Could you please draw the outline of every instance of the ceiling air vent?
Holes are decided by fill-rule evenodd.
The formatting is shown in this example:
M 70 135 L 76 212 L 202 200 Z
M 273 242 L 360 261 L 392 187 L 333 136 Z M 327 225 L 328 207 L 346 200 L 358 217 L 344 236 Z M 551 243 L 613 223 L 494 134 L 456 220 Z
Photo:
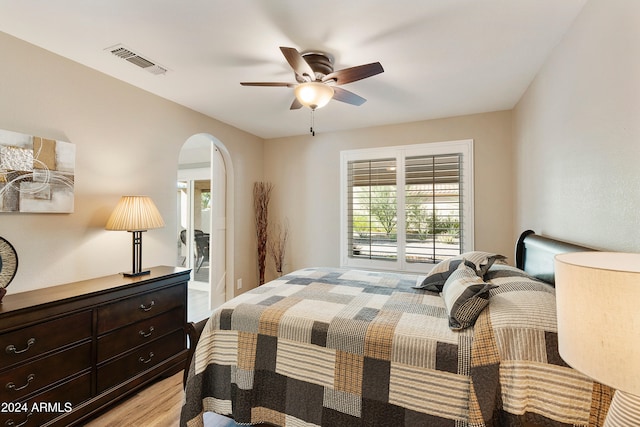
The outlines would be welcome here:
M 155 75 L 161 75 L 166 73 L 168 69 L 144 57 L 120 44 L 104 49 L 110 52 L 114 55 L 131 63 Z

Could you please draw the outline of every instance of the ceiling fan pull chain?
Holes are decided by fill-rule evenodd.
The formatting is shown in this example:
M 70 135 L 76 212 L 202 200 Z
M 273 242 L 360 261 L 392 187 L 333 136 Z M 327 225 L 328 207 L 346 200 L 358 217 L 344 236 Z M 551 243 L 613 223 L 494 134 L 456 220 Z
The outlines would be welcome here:
M 311 118 L 310 133 L 313 135 L 311 136 L 315 136 L 314 125 L 314 109 L 312 109 L 311 112 Z

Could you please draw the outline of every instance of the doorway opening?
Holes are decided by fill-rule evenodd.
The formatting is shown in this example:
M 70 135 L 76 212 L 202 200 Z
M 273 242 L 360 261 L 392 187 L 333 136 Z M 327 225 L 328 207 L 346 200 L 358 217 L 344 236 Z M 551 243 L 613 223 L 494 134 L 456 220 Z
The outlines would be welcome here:
M 178 182 L 179 236 L 178 257 L 180 265 L 192 269 L 192 287 L 209 293 L 210 251 L 211 217 L 211 180 L 195 176 L 187 176 L 199 171 L 190 171 L 190 174 L 181 173 Z M 202 172 L 208 173 L 211 171 L 207 170 Z
M 177 264 L 191 269 L 191 279 L 188 286 L 188 320 L 195 321 L 201 320 L 209 316 L 211 311 L 233 296 L 233 223 L 226 218 L 233 218 L 233 201 L 230 196 L 233 192 L 233 176 L 229 154 L 225 147 L 215 138 L 207 134 L 198 134 L 189 138 L 181 148 L 178 165 L 177 197 Z

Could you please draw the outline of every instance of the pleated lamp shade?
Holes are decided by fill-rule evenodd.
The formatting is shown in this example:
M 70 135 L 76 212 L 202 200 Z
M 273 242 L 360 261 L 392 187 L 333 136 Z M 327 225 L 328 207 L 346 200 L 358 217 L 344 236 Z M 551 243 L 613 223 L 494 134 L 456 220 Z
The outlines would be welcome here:
M 161 228 L 165 226 L 163 219 L 151 198 L 147 196 L 122 196 L 119 202 L 109 218 L 105 227 L 106 230 L 123 231 L 143 231 L 151 229 Z

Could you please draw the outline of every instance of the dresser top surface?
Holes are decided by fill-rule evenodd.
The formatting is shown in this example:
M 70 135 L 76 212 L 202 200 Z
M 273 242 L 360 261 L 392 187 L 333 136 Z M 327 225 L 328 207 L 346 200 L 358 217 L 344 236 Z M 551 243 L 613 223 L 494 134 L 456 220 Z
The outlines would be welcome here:
M 117 274 L 65 284 L 18 293 L 5 295 L 0 304 L 0 316 L 27 308 L 42 305 L 62 302 L 89 295 L 97 295 L 112 291 L 118 288 L 124 288 L 157 281 L 171 277 L 188 276 L 190 269 L 166 266 L 158 266 L 150 268 L 150 274 L 134 277 L 125 277 L 121 274 Z

